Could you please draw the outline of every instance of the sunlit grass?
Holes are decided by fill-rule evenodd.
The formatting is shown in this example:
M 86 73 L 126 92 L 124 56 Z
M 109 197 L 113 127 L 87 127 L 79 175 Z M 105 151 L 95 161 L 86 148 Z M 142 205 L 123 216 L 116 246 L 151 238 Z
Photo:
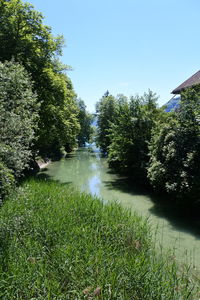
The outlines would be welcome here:
M 195 296 L 196 290 L 191 279 L 186 272 L 180 272 L 175 262 L 167 257 L 158 257 L 151 242 L 150 229 L 146 221 L 115 204 L 103 205 L 101 201 L 89 195 L 81 194 L 68 186 L 53 182 L 31 180 L 23 185 L 14 196 L 7 200 L 0 210 L 0 299 L 129 299 L 133 300 L 144 299 L 152 300 L 161 299 L 199 299 Z

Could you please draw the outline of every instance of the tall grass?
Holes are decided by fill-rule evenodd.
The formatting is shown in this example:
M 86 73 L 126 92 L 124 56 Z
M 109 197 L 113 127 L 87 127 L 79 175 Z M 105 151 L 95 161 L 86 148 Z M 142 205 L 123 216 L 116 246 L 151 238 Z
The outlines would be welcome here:
M 151 240 L 149 227 L 146 221 L 115 204 L 103 205 L 101 201 L 89 195 L 81 194 L 68 186 L 53 182 L 31 180 L 23 185 L 16 194 L 9 198 L 0 210 L 0 299 L 124 299 L 138 300 L 175 299 L 198 299 L 194 284 L 186 272 L 180 272 L 174 260 L 167 257 L 158 257 L 155 253 Z

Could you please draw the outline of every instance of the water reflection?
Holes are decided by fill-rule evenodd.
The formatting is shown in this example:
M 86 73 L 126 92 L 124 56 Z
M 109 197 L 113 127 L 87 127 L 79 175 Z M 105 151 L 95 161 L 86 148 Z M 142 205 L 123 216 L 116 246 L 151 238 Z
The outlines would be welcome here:
M 158 247 L 161 246 L 166 249 L 173 247 L 177 259 L 191 263 L 200 266 L 200 257 L 199 253 L 200 245 L 200 230 L 196 223 L 194 224 L 191 218 L 187 215 L 181 214 L 167 204 L 161 204 L 156 197 L 136 186 L 126 178 L 118 176 L 109 169 L 105 158 L 101 157 L 100 153 L 96 152 L 92 153 L 85 149 L 79 149 L 75 154 L 71 154 L 66 158 L 51 164 L 43 173 L 54 179 L 64 183 L 71 183 L 77 187 L 82 191 L 85 191 L 98 196 L 106 201 L 113 201 L 113 200 L 121 202 L 124 206 L 128 207 L 142 215 L 149 218 L 149 222 L 156 232 L 156 240 Z
M 97 196 L 99 196 L 100 193 L 99 188 L 100 183 L 101 183 L 98 175 L 93 176 L 90 180 L 89 178 L 89 189 L 91 194 Z

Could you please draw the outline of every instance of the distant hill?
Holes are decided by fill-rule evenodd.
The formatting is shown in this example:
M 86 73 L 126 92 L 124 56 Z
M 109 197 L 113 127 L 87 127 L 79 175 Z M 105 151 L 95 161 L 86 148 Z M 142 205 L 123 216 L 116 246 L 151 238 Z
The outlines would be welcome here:
M 179 108 L 180 104 L 180 96 L 178 96 L 176 97 L 171 99 L 164 105 L 165 109 L 166 112 L 170 112 L 175 111 Z

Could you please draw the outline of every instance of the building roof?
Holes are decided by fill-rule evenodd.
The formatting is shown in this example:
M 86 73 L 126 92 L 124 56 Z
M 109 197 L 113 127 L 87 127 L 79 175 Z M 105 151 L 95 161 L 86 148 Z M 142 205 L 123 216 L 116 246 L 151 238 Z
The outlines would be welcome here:
M 199 71 L 195 73 L 195 74 L 190 77 L 175 89 L 170 93 L 174 94 L 180 94 L 180 92 L 187 88 L 191 87 L 195 85 L 200 84 L 200 69 Z

